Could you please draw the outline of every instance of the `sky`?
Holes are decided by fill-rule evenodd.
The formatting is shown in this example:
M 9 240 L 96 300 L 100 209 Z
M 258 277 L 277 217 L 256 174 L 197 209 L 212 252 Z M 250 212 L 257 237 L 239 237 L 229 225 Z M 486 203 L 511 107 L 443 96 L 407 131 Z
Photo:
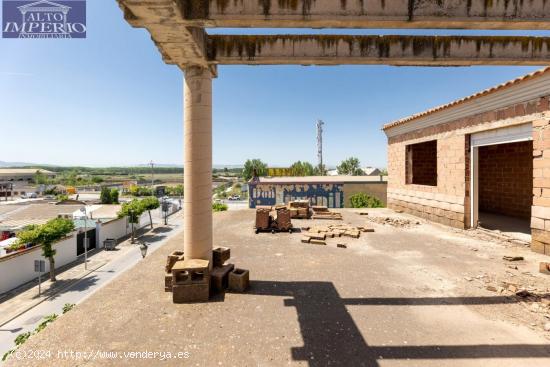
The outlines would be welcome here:
M 112 166 L 145 164 L 152 160 L 162 164 L 183 164 L 183 74 L 178 67 L 165 64 L 145 29 L 133 29 L 124 20 L 115 0 L 87 0 L 87 39 L 0 39 L 0 161 L 63 165 Z M 220 66 L 213 84 L 214 165 L 239 165 L 249 158 L 260 158 L 273 167 L 285 167 L 298 160 L 316 162 L 316 120 L 325 121 L 324 160 L 330 167 L 351 156 L 359 158 L 363 166 L 386 167 L 386 137 L 380 128 L 383 124 L 465 96 L 533 71 L 538 67 L 502 67 L 434 68 L 378 66 L 343 66 L 321 67 L 286 66 Z M 550 32 L 540 31 L 487 32 L 481 31 L 384 30 L 276 30 L 260 29 L 245 32 L 260 34 L 285 33 L 394 34 L 485 34 L 550 36 Z M 238 29 L 216 29 L 215 33 L 246 33 Z

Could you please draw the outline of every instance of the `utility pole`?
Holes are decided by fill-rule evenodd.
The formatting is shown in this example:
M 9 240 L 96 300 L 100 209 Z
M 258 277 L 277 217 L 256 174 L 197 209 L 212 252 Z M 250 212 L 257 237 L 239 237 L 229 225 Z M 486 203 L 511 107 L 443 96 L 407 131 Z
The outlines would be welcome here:
M 149 163 L 149 164 L 151 167 L 151 185 L 153 189 L 154 186 L 154 162 L 151 160 Z
M 322 120 L 318 120 L 317 123 L 317 147 L 318 153 L 319 171 L 321 175 L 324 175 L 323 156 L 323 127 L 325 124 Z

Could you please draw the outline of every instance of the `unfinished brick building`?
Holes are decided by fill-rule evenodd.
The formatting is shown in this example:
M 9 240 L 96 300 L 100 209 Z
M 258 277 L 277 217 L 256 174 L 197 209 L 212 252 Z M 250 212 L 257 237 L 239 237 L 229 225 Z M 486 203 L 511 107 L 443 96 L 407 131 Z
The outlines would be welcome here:
M 437 222 L 459 228 L 474 228 L 478 226 L 522 235 L 531 241 L 533 251 L 550 255 L 550 67 L 462 99 L 388 124 L 383 127 L 388 139 L 388 206 Z

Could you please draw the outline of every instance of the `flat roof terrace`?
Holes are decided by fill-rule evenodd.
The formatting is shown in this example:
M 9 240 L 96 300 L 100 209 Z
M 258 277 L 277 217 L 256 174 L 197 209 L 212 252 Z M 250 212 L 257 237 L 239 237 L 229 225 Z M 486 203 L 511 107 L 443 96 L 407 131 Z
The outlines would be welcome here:
M 495 366 L 550 365 L 550 347 L 543 327 L 546 320 L 543 313 L 528 312 L 533 302 L 507 292 L 497 293 L 486 289 L 504 280 L 520 284 L 534 284 L 540 292 L 547 293 L 550 282 L 534 270 L 544 256 L 529 252 L 526 248 L 498 242 L 490 238 L 469 236 L 462 232 L 424 222 L 411 216 L 394 214 L 390 209 L 369 210 L 369 218 L 391 217 L 410 221 L 410 226 L 398 227 L 368 222 L 354 210 L 343 210 L 344 222 L 356 225 L 371 224 L 377 232 L 363 234 L 359 240 L 347 239 L 348 249 L 336 248 L 336 239 L 323 246 L 300 243 L 300 234 L 255 235 L 252 230 L 254 210 L 219 213 L 214 216 L 214 244 L 231 248 L 231 262 L 251 271 L 251 288 L 244 294 L 227 293 L 208 303 L 173 305 L 170 293 L 164 293 L 163 270 L 167 254 L 182 247 L 182 234 L 101 289 L 24 344 L 20 351 L 51 350 L 55 356 L 58 350 L 119 352 L 189 352 L 188 360 L 171 359 L 161 362 L 167 366 L 279 366 L 283 365 L 326 366 Z M 27 359 L 8 361 L 7 366 L 56 365 L 147 366 L 159 364 L 159 359 L 94 359 L 87 362 L 55 358 L 43 361 Z M 501 257 L 512 254 L 524 256 L 526 261 L 517 264 L 518 270 L 509 269 Z M 316 222 L 294 220 L 295 227 Z

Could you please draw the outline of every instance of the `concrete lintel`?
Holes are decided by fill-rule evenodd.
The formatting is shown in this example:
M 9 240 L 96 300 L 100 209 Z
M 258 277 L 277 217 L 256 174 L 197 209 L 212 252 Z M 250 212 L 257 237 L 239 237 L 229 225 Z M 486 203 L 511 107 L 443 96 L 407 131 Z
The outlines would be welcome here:
M 194 27 L 184 23 L 182 16 L 182 10 L 174 0 L 158 0 L 154 1 L 132 0 L 117 0 L 126 20 L 134 27 L 143 28 L 147 29 L 151 35 L 151 38 L 159 50 L 164 60 L 167 64 L 174 64 L 179 66 L 183 70 L 188 66 L 193 65 L 200 66 L 205 68 L 209 66 L 205 58 L 206 52 L 206 33 L 204 29 L 200 27 Z
M 185 22 L 196 26 L 213 27 L 254 27 L 275 28 L 279 27 L 294 28 L 308 27 L 317 28 L 453 28 L 486 29 L 550 29 L 550 5 L 547 0 L 513 1 L 430 0 L 241 0 L 237 1 L 225 0 L 175 0 L 179 5 Z
M 259 36 L 225 35 L 208 35 L 208 62 L 220 64 L 239 64 L 262 65 L 288 64 L 309 65 L 366 64 L 377 64 L 423 66 L 509 65 L 545 65 L 550 63 L 550 37 L 459 36 L 357 36 L 335 35 L 281 35 Z

